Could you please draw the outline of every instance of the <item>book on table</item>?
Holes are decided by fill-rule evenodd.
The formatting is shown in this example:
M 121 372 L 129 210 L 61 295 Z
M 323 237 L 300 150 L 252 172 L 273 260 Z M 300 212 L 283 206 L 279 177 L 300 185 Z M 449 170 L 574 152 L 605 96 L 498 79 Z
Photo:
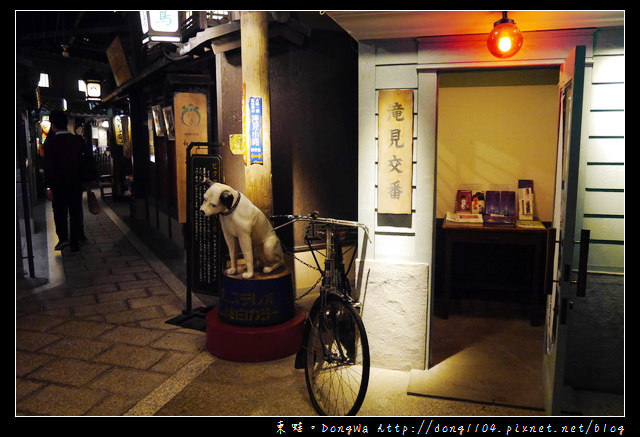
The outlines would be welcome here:
M 534 201 L 533 180 L 526 180 L 522 179 L 518 181 L 518 218 L 521 220 L 534 220 Z
M 462 212 L 465 213 L 471 213 L 472 201 L 472 194 L 471 190 L 457 190 L 455 212 L 458 213 Z
M 511 225 L 515 224 L 516 210 L 516 195 L 515 191 L 505 190 L 501 191 L 495 190 L 488 190 L 485 194 L 485 209 L 484 222 L 488 224 L 500 224 Z

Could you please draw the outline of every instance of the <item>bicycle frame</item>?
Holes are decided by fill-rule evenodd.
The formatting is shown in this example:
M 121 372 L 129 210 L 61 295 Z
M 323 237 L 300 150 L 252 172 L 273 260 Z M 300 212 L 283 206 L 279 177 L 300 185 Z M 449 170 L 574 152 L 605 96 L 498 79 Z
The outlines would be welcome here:
M 273 216 L 271 217 L 289 220 L 273 229 L 277 230 L 299 221 L 308 222 L 311 227 L 311 232 L 315 234 L 315 225 L 322 225 L 325 235 L 326 258 L 323 271 L 311 245 L 311 240 L 308 235 L 304 237 L 311 252 L 317 267 L 322 276 L 322 282 L 318 299 L 321 308 L 325 308 L 327 303 L 327 296 L 331 293 L 338 296 L 358 310 L 361 311 L 361 303 L 352 298 L 351 289 L 347 276 L 355 258 L 354 252 L 346 272 L 343 259 L 342 244 L 336 230 L 339 226 L 361 228 L 364 232 L 367 239 L 371 243 L 371 238 L 367 226 L 359 222 L 319 217 L 316 212 L 309 215 L 295 215 Z
M 364 232 L 369 242 L 371 242 L 371 238 L 367 226 L 359 222 L 329 218 L 319 217 L 317 211 L 308 215 L 295 215 L 273 216 L 271 218 L 283 218 L 289 220 L 273 229 L 276 230 L 298 221 L 308 222 L 311 226 L 313 234 L 315 225 L 320 225 L 324 228 L 326 253 L 325 266 L 324 271 L 320 266 L 314 250 L 308 237 L 305 238 L 318 269 L 321 273 L 322 277 L 322 281 L 321 294 L 332 291 L 346 298 L 351 305 L 359 306 L 358 302 L 354 301 L 351 295 L 351 287 L 347 279 L 347 275 L 351 268 L 356 254 L 354 253 L 345 272 L 342 251 L 342 244 L 339 238 L 336 234 L 338 227 L 350 227 L 361 228 Z M 347 294 L 341 291 L 346 288 Z

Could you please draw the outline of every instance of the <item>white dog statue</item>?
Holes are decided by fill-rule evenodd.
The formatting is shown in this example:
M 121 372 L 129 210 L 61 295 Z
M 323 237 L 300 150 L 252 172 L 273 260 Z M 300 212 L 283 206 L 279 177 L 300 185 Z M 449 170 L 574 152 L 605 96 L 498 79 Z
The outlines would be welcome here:
M 230 275 L 238 273 L 236 240 L 237 238 L 245 260 L 246 270 L 241 276 L 246 279 L 254 277 L 254 261 L 261 266 L 264 273 L 270 273 L 283 265 L 284 259 L 282 248 L 279 240 L 270 222 L 261 210 L 256 207 L 248 198 L 230 186 L 205 179 L 204 183 L 210 186 L 204 194 L 204 200 L 200 209 L 206 216 L 219 215 L 222 230 L 230 255 L 230 268 L 224 271 Z

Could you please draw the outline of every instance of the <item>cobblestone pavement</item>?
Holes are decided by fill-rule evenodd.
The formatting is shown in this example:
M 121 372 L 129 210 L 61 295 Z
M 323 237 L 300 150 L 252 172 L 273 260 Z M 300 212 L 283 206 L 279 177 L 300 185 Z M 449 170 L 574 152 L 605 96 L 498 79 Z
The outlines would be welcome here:
M 102 415 L 153 414 L 158 405 L 154 403 L 154 396 L 165 398 L 170 395 L 167 390 L 176 392 L 182 389 L 181 379 L 189 381 L 214 360 L 205 349 L 205 333 L 168 324 L 166 320 L 179 315 L 184 308 L 184 287 L 167 280 L 166 270 L 163 265 L 137 248 L 104 210 L 100 215 L 85 214 L 85 233 L 88 239 L 75 254 L 65 247 L 57 260 L 63 267 L 64 281 L 59 285 L 30 293 L 18 293 L 16 304 L 16 415 Z

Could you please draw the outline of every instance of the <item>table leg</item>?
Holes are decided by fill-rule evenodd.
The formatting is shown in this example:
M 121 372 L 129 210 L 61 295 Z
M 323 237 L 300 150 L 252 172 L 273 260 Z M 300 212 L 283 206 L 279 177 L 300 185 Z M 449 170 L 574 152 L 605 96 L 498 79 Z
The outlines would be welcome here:
M 444 295 L 442 301 L 441 315 L 443 319 L 448 319 L 449 308 L 450 304 L 451 283 L 452 267 L 452 250 L 453 242 L 449 236 L 445 235 L 445 255 L 444 278 Z

